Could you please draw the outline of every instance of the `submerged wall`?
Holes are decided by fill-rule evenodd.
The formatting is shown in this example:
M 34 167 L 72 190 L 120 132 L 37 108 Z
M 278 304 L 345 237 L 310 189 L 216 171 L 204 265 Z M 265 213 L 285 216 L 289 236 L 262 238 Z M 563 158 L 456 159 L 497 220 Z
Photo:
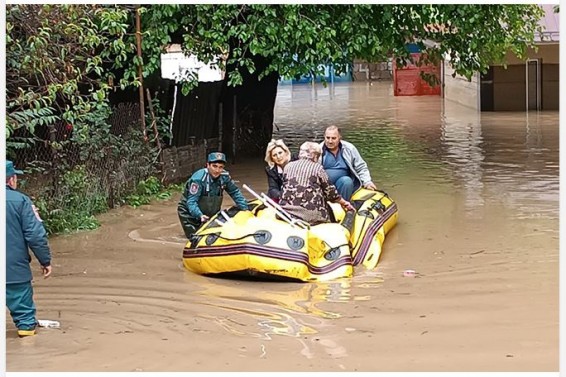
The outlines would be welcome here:
M 452 77 L 454 71 L 449 62 L 444 61 L 443 66 L 443 96 L 446 101 L 452 101 L 469 108 L 478 110 L 480 109 L 479 98 L 480 89 L 479 74 L 474 74 L 471 81 L 469 81 L 464 77 L 456 75 L 456 77 Z

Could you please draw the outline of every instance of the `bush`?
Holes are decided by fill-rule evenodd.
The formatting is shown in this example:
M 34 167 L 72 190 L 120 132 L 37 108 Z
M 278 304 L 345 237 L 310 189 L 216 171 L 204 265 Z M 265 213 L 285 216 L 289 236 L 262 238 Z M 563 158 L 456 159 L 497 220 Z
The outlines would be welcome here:
M 107 199 L 99 190 L 92 190 L 98 184 L 87 172 L 84 166 L 76 166 L 73 170 L 65 172 L 58 181 L 58 195 L 50 197 L 42 196 L 35 198 L 35 203 L 44 221 L 44 224 L 48 233 L 55 233 L 68 232 L 76 230 L 83 230 L 94 229 L 99 226 L 99 221 L 93 216 L 108 210 Z

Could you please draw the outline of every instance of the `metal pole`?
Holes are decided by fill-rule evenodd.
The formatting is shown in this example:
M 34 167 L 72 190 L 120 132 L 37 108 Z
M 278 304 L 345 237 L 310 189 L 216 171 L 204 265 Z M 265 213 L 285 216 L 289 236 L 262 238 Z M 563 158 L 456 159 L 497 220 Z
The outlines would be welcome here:
M 173 129 L 174 117 L 176 108 L 177 100 L 177 84 L 175 81 L 174 97 L 173 95 L 174 99 L 172 110 L 171 113 L 171 118 L 169 128 L 169 133 L 171 137 L 169 141 L 169 143 L 170 147 L 173 143 Z
M 232 128 L 233 132 L 232 143 L 232 151 L 233 155 L 232 162 L 234 165 L 236 161 L 237 131 L 237 99 L 236 95 L 234 95 L 233 100 L 233 111 Z
M 159 139 L 159 135 L 157 127 L 156 122 L 155 114 L 153 108 L 151 95 L 149 89 L 146 89 L 148 99 L 148 103 L 151 117 L 152 117 L 152 125 L 154 132 L 156 140 L 156 144 L 157 144 L 159 150 L 161 150 L 161 144 Z
M 223 105 L 222 101 L 219 105 L 218 114 L 218 136 L 219 140 L 218 147 L 218 151 L 222 152 L 223 140 Z
M 260 196 L 254 191 L 246 184 L 243 184 L 243 188 L 250 192 L 255 198 L 259 200 L 267 207 L 269 207 L 273 209 L 284 221 L 288 223 L 292 226 L 294 226 L 293 220 L 286 212 L 282 211 L 281 211 L 275 207 L 269 202 L 264 199 L 264 197 Z
M 143 77 L 142 55 L 141 46 L 141 28 L 140 7 L 138 4 L 136 7 L 136 32 L 137 52 L 137 56 L 139 60 L 138 67 L 138 75 L 140 83 L 139 90 L 139 95 L 140 113 L 142 129 L 144 140 L 147 141 L 147 134 L 145 120 L 145 107 L 144 100 Z
M 525 63 L 525 86 L 526 84 L 525 93 L 525 98 L 526 96 L 525 102 L 525 106 L 526 106 L 525 110 L 528 114 L 529 108 L 529 61 L 528 59 Z

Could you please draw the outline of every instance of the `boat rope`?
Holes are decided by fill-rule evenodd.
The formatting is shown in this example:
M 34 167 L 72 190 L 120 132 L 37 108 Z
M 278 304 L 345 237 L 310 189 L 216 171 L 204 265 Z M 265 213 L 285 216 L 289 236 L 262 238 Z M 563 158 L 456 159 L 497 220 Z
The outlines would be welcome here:
M 342 244 L 337 246 L 333 246 L 328 243 L 324 240 L 322 240 L 323 243 L 327 245 L 330 249 L 339 248 L 344 247 L 342 246 L 346 246 L 350 247 L 349 243 Z
M 265 233 L 263 232 L 256 232 L 248 234 L 238 238 L 232 238 L 224 237 L 218 234 L 218 238 L 228 241 L 237 241 L 242 240 L 246 238 L 256 236 L 262 235 Z

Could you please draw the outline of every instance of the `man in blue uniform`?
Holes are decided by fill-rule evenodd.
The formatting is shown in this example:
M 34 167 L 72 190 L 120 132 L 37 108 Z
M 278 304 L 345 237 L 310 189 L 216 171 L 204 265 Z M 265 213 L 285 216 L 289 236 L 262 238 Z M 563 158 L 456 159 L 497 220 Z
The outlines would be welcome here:
M 15 169 L 12 161 L 6 161 L 6 305 L 17 328 L 19 337 L 35 335 L 35 328 L 37 324 L 35 304 L 33 300 L 32 273 L 30 266 L 31 259 L 29 250 L 30 248 L 42 267 L 44 279 L 51 275 L 51 253 L 48 243 L 47 234 L 37 211 L 29 197 L 17 191 L 17 175 L 24 173 Z
M 230 176 L 228 172 L 224 170 L 226 159 L 225 154 L 218 152 L 213 152 L 208 155 L 206 167 L 196 171 L 189 179 L 186 183 L 184 192 L 178 204 L 178 215 L 185 234 L 189 238 L 204 223 L 212 216 L 219 212 L 221 208 L 223 196 L 225 190 L 232 198 L 237 206 L 242 210 L 249 210 L 248 205 L 245 198 Z

